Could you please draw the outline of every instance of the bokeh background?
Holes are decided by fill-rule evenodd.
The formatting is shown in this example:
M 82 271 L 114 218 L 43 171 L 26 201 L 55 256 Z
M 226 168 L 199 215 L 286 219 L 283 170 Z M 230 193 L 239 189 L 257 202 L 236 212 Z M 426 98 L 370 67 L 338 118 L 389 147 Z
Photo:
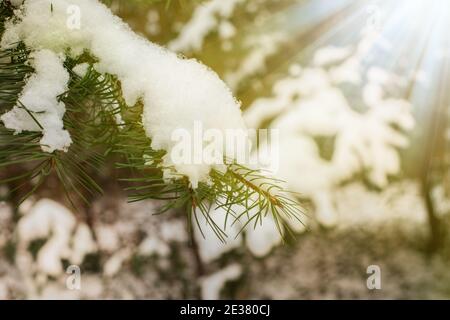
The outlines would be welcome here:
M 305 208 L 304 224 L 295 239 L 284 242 L 269 217 L 255 229 L 242 234 L 227 225 L 228 241 L 224 244 L 205 228 L 205 238 L 197 231 L 189 235 L 185 212 L 169 212 L 162 215 L 153 215 L 161 204 L 147 201 L 129 204 L 125 194 L 116 182 L 115 169 L 107 167 L 97 176 L 106 192 L 89 206 L 73 209 L 67 202 L 56 178 L 50 177 L 44 186 L 19 207 L 13 184 L 0 185 L 0 299 L 32 298 L 81 299 L 119 298 L 268 299 L 335 299 L 450 298 L 450 241 L 447 236 L 450 210 L 449 183 L 450 31 L 450 3 L 445 0 L 357 0 L 174 0 L 170 1 L 140 0 L 110 0 L 105 2 L 139 34 L 189 58 L 196 58 L 216 71 L 242 103 L 243 114 L 249 128 L 274 128 L 280 131 L 280 177 L 286 181 L 290 189 L 299 193 Z M 81 290 L 70 290 L 66 284 L 70 264 L 81 267 Z M 381 290 L 367 288 L 368 266 L 378 266 L 381 271 Z M 224 223 L 220 212 L 212 212 L 219 223 Z

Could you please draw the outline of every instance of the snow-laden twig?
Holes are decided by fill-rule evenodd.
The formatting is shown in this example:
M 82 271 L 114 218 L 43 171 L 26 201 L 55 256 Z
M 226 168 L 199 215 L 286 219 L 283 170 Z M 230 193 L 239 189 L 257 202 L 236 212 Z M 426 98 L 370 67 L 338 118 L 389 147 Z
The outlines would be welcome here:
M 4 114 L 0 118 L 8 129 L 12 129 L 17 133 L 24 131 L 42 131 L 43 136 L 40 142 L 43 150 L 50 153 L 56 150 L 67 150 L 72 141 L 68 132 L 64 130 L 63 117 L 66 109 L 64 103 L 58 100 L 58 96 L 62 94 L 68 89 L 69 73 L 65 70 L 61 57 L 49 50 L 43 50 L 34 52 L 30 57 L 31 66 L 35 69 L 35 73 L 29 78 L 18 100 L 18 104 L 11 110 Z
M 230 91 L 214 72 L 196 61 L 183 59 L 172 53 L 138 36 L 126 25 L 111 13 L 109 9 L 97 1 L 88 0 L 72 1 L 29 0 L 24 2 L 21 12 L 17 14 L 18 20 L 8 24 L 2 39 L 2 48 L 9 48 L 22 40 L 32 50 L 46 49 L 58 54 L 68 53 L 74 57 L 86 51 L 93 55 L 98 61 L 95 66 L 98 72 L 115 75 L 121 83 L 123 97 L 130 107 L 142 100 L 144 106 L 142 121 L 147 135 L 152 138 L 152 148 L 166 150 L 169 154 L 176 143 L 171 136 L 174 130 L 182 128 L 191 131 L 195 121 L 201 122 L 205 130 L 211 128 L 220 130 L 244 128 L 239 104 L 232 95 Z M 211 168 L 207 165 L 175 165 L 176 171 L 189 177 L 194 186 L 200 181 L 205 181 Z M 80 15 L 80 29 L 68 28 L 68 13 L 78 7 Z M 7 125 L 12 125 L 15 117 L 7 117 Z M 29 96 L 30 100 L 36 100 L 40 97 L 36 93 Z M 59 146 L 54 144 L 50 151 Z M 62 82 L 55 79 L 55 85 Z M 47 108 L 53 109 L 54 103 Z

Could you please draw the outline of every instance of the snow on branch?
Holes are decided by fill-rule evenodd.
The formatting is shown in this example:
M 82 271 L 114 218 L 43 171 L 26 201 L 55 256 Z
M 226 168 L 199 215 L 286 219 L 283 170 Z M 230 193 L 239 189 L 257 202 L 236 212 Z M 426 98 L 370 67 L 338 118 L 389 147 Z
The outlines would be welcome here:
M 40 142 L 43 151 L 51 153 L 56 150 L 67 150 L 72 141 L 68 132 L 63 129 L 63 116 L 65 112 L 65 107 L 64 103 L 58 100 L 58 96 L 62 94 L 67 90 L 67 86 L 69 79 L 69 74 L 64 68 L 62 58 L 48 49 L 34 52 L 30 57 L 31 66 L 35 69 L 35 73 L 28 80 L 18 100 L 18 104 L 10 111 L 2 115 L 0 119 L 4 122 L 6 128 L 14 130 L 17 134 L 23 131 L 42 131 L 43 136 Z
M 17 43 L 22 42 L 34 52 L 35 60 L 36 74 L 30 78 L 22 94 L 26 101 L 22 101 L 30 111 L 43 112 L 39 119 L 44 133 L 45 151 L 64 150 L 70 145 L 70 138 L 62 128 L 61 121 L 64 111 L 63 105 L 57 101 L 68 80 L 58 57 L 65 54 L 74 58 L 88 51 L 97 61 L 94 67 L 100 73 L 114 75 L 120 81 L 123 97 L 128 106 L 132 106 L 139 102 L 144 103 L 142 122 L 146 133 L 152 140 L 151 148 L 162 149 L 169 153 L 176 143 L 170 138 L 175 129 L 181 128 L 191 131 L 194 122 L 201 122 L 205 130 L 212 128 L 221 130 L 245 128 L 241 115 L 240 106 L 226 86 L 215 73 L 195 60 L 182 59 L 175 54 L 137 35 L 105 6 L 96 0 L 62 0 L 58 1 L 42 0 L 26 0 L 16 14 L 17 18 L 8 22 L 1 43 L 3 49 L 14 47 Z M 6 126 L 18 130 L 39 130 L 30 120 L 24 120 L 24 113 L 17 107 L 2 118 Z M 205 181 L 211 169 L 210 165 L 197 165 L 193 166 L 175 165 L 175 169 L 181 174 L 188 176 L 194 186 L 200 181 Z M 43 86 L 49 87 L 43 98 Z M 52 79 L 47 79 L 47 73 L 53 75 Z M 78 24 L 72 19 L 79 18 Z

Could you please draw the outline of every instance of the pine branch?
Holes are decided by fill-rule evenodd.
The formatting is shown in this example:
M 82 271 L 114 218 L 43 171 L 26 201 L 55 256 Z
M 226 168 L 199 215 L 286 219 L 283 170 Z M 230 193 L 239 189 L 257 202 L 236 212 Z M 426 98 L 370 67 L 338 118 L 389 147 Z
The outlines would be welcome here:
M 263 222 L 263 218 L 270 216 L 283 236 L 294 233 L 289 226 L 293 221 L 301 223 L 302 210 L 295 195 L 283 190 L 281 181 L 265 177 L 260 171 L 250 169 L 228 160 L 224 171 L 216 169 L 211 170 L 209 183 L 200 182 L 197 188 L 193 189 L 188 178 L 182 175 L 173 174 L 174 168 L 163 166 L 164 150 L 152 150 L 151 140 L 146 134 L 141 121 L 143 105 L 139 102 L 134 106 L 127 106 L 123 98 L 120 82 L 112 75 L 99 73 L 94 68 L 95 58 L 86 53 L 76 58 L 67 58 L 64 65 L 70 76 L 68 90 L 59 96 L 58 100 L 64 103 L 66 110 L 63 118 L 64 128 L 69 132 L 72 143 L 67 151 L 44 152 L 40 146 L 41 132 L 15 132 L 8 129 L 0 120 L 0 169 L 6 173 L 11 166 L 22 167 L 23 173 L 1 178 L 0 183 L 20 181 L 19 187 L 28 186 L 21 200 L 34 193 L 50 175 L 57 176 L 70 202 L 75 206 L 77 198 L 88 204 L 97 195 L 103 192 L 97 180 L 98 172 L 108 165 L 116 166 L 126 176 L 120 180 L 125 184 L 125 190 L 130 193 L 129 202 L 151 199 L 165 201 L 158 214 L 175 209 L 186 209 L 188 223 L 195 222 L 203 234 L 199 218 L 200 214 L 220 240 L 226 241 L 228 223 L 241 225 L 241 232 L 251 223 L 254 227 Z M 28 62 L 30 51 L 20 42 L 16 48 L 0 51 L 0 115 L 16 106 L 23 108 L 39 128 L 43 128 L 34 112 L 20 101 L 20 96 L 28 77 L 35 72 Z M 4 22 L 14 14 L 8 2 L 3 1 L 0 5 L 0 32 L 4 32 Z M 225 210 L 226 222 L 224 226 L 218 225 L 211 216 L 212 207 Z M 71 70 L 82 62 L 89 67 L 82 77 Z M 165 171 L 171 171 L 171 178 L 165 177 Z
M 34 168 L 26 174 L 15 177 L 7 177 L 0 181 L 5 182 L 18 179 L 25 181 L 34 178 L 41 182 L 38 186 L 52 173 L 56 174 L 63 186 L 70 202 L 74 204 L 74 196 L 89 204 L 89 199 L 102 192 L 101 188 L 91 176 L 93 172 L 99 171 L 105 164 L 105 158 L 112 150 L 119 128 L 115 118 L 123 106 L 120 90 L 116 82 L 112 77 L 107 75 L 103 76 L 91 68 L 82 79 L 71 71 L 72 67 L 79 62 L 83 61 L 86 57 L 81 57 L 78 61 L 66 60 L 66 67 L 70 72 L 71 78 L 68 91 L 59 97 L 66 104 L 66 112 L 63 120 L 65 128 L 70 132 L 73 143 L 67 152 L 57 151 L 50 153 L 42 151 L 39 141 L 43 134 L 34 132 L 23 132 L 17 135 L 12 131 L 7 129 L 0 123 L 1 134 L 0 143 L 0 168 L 7 168 L 12 165 L 22 166 L 26 168 Z M 25 109 L 38 125 L 42 128 L 32 113 L 18 99 L 26 78 L 34 71 L 26 65 L 26 52 L 21 45 L 18 50 L 10 50 L 2 52 L 0 56 L 11 57 L 11 63 L 0 66 L 0 98 L 2 110 L 7 110 L 16 104 Z M 28 191 L 23 200 L 29 195 Z

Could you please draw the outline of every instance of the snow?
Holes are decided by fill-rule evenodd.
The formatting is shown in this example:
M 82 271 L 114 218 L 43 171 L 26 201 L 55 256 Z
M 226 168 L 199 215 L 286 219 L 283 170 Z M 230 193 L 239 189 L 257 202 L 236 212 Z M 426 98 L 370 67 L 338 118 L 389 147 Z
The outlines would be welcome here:
M 362 62 L 368 49 L 373 44 L 374 38 L 365 36 L 358 45 L 354 53 L 348 52 L 345 46 L 342 50 L 336 47 L 319 49 L 312 67 L 298 68 L 295 64 L 295 72 L 275 83 L 272 97 L 258 99 L 246 110 L 244 117 L 249 127 L 259 127 L 267 120 L 271 120 L 270 128 L 279 129 L 280 135 L 279 169 L 277 176 L 288 182 L 289 188 L 308 197 L 314 202 L 316 218 L 322 225 L 331 226 L 338 222 L 338 215 L 332 194 L 339 188 L 340 184 L 364 172 L 372 183 L 380 188 L 387 187 L 390 177 L 399 173 L 401 169 L 398 149 L 407 147 L 409 142 L 405 133 L 413 129 L 415 121 L 411 114 L 412 106 L 408 101 L 387 96 L 386 88 L 396 88 L 402 85 L 402 79 L 376 66 L 370 67 L 365 74 Z M 356 113 L 339 85 L 345 82 L 360 85 L 363 99 L 367 107 L 366 111 Z M 320 152 L 315 137 L 326 137 L 333 143 L 331 159 L 325 159 Z M 334 64 L 328 68 L 316 67 L 322 65 Z M 295 173 L 299 173 L 302 177 L 295 180 Z M 367 77 L 367 83 L 361 83 Z
M 415 181 L 406 179 L 404 181 L 391 184 L 380 192 L 371 191 L 359 183 L 355 182 L 341 188 L 334 193 L 333 197 L 337 210 L 340 223 L 339 228 L 343 230 L 346 228 L 359 228 L 374 229 L 380 226 L 397 223 L 413 230 L 418 226 L 426 226 L 428 220 L 425 205 L 421 195 L 421 189 L 420 184 Z
M 9 239 L 8 226 L 13 216 L 13 211 L 11 206 L 5 202 L 1 201 L 0 202 L 0 249 L 6 244 Z
M 95 232 L 98 245 L 100 250 L 107 252 L 114 252 L 120 248 L 120 240 L 115 227 L 110 225 L 101 224 L 95 227 Z
M 286 37 L 283 33 L 277 32 L 270 33 L 266 33 L 252 37 L 247 41 L 246 45 L 249 49 L 247 55 L 243 58 L 238 67 L 234 70 L 229 72 L 224 76 L 227 83 L 231 88 L 236 89 L 241 82 L 247 78 L 253 76 L 259 72 L 264 71 L 266 67 L 266 62 L 267 58 L 276 53 L 282 43 L 286 41 Z
M 201 293 L 202 299 L 209 300 L 216 300 L 220 298 L 220 292 L 223 288 L 226 282 L 237 280 L 241 276 L 242 272 L 242 267 L 237 264 L 232 264 L 213 274 L 206 277 L 201 280 Z
M 262 222 L 258 222 L 256 226 L 251 222 L 242 231 L 243 223 L 240 221 L 236 221 L 233 215 L 238 216 L 242 213 L 242 206 L 235 205 L 231 207 L 232 213 L 226 218 L 227 211 L 223 208 L 211 207 L 209 215 L 216 225 L 226 232 L 227 237 L 224 242 L 220 241 L 201 212 L 197 209 L 197 215 L 198 223 L 202 228 L 201 233 L 197 225 L 197 221 L 193 217 L 194 235 L 198 244 L 200 257 L 205 263 L 209 263 L 217 259 L 226 253 L 235 250 L 245 244 L 249 251 L 256 257 L 263 257 L 270 253 L 272 249 L 282 242 L 282 237 L 271 215 L 268 215 L 262 218 Z M 293 231 L 300 233 L 305 230 L 304 226 L 296 220 L 292 220 L 286 219 Z M 257 214 L 259 209 L 255 207 L 248 212 L 249 217 Z
M 282 238 L 280 233 L 276 226 L 275 222 L 270 215 L 263 218 L 261 223 L 259 223 L 255 228 L 251 223 L 246 229 L 246 242 L 247 246 L 254 256 L 258 257 L 263 257 L 270 253 L 271 250 L 282 242 Z
M 448 196 L 448 191 L 445 186 L 441 185 L 438 185 L 432 188 L 431 194 L 432 198 L 434 201 L 436 209 L 435 208 L 436 212 L 439 216 L 444 216 L 448 214 L 450 211 L 450 200 Z
M 408 144 L 408 140 L 398 131 L 392 128 L 390 124 L 395 124 L 404 130 L 410 130 L 415 123 L 409 113 L 411 107 L 407 102 L 398 100 L 384 100 L 375 108 L 363 114 L 359 114 L 351 110 L 345 98 L 338 90 L 332 88 L 324 89 L 311 97 L 290 105 L 289 111 L 278 117 L 273 123 L 273 128 L 279 128 L 281 133 L 279 176 L 287 181 L 293 190 L 309 195 L 316 201 L 318 218 L 327 225 L 334 224 L 333 214 L 328 213 L 330 206 L 325 193 L 337 186 L 340 182 L 350 178 L 355 174 L 364 170 L 368 172 L 369 178 L 374 184 L 380 187 L 385 187 L 388 182 L 388 176 L 396 174 L 400 171 L 400 159 L 395 148 L 405 148 Z M 321 136 L 334 137 L 334 152 L 330 161 L 322 158 L 314 140 L 314 136 Z M 292 172 L 302 172 L 302 179 L 291 179 Z
M 23 0 L 10 0 L 10 2 L 13 6 L 18 7 L 23 3 Z
M 226 86 L 212 70 L 194 60 L 183 59 L 159 46 L 148 41 L 135 34 L 126 24 L 112 14 L 108 8 L 96 0 L 62 0 L 57 2 L 49 0 L 27 0 L 24 4 L 18 20 L 8 24 L 1 44 L 3 48 L 13 46 L 12 39 L 21 40 L 30 48 L 37 50 L 46 49 L 47 56 L 50 49 L 54 56 L 68 52 L 75 56 L 87 50 L 99 60 L 95 67 L 100 73 L 107 73 L 117 76 L 121 84 L 125 101 L 129 106 L 133 105 L 139 100 L 143 102 L 144 108 L 142 121 L 147 135 L 152 138 L 152 148 L 157 149 L 165 149 L 169 155 L 176 142 L 172 140 L 172 134 L 177 129 L 185 129 L 191 133 L 194 121 L 200 121 L 205 129 L 213 128 L 221 130 L 245 128 L 241 115 L 240 106 Z M 194 189 L 199 182 L 207 179 L 211 166 L 206 164 L 194 165 L 172 164 L 168 155 L 165 159 L 165 166 L 173 165 L 178 173 L 188 176 Z M 67 9 L 72 5 L 78 6 L 82 14 L 81 18 L 80 29 L 67 28 Z M 222 15 L 228 15 L 234 7 L 236 1 L 214 1 L 213 8 Z M 65 78 L 52 79 L 51 84 L 56 86 L 57 81 L 62 88 L 67 82 Z M 54 103 L 54 108 L 60 112 L 53 112 L 62 118 L 62 106 Z M 67 147 L 67 138 L 61 146 Z M 235 158 L 225 152 L 225 156 Z M 61 77 L 63 72 L 57 72 Z
M 155 254 L 162 257 L 167 257 L 170 253 L 170 248 L 167 243 L 163 241 L 156 237 L 150 236 L 149 236 L 140 243 L 138 250 L 138 254 L 146 256 L 150 256 Z
M 218 33 L 219 31 L 219 36 L 223 39 L 228 39 L 232 37 L 236 34 L 236 29 L 233 24 L 227 21 L 223 21 L 219 26 Z
M 83 224 L 77 224 L 72 212 L 60 204 L 50 199 L 41 199 L 33 205 L 19 221 L 17 228 L 19 243 L 19 255 L 18 259 L 25 261 L 29 260 L 28 246 L 32 241 L 40 239 L 46 239 L 45 243 L 39 251 L 37 255 L 37 269 L 41 274 L 55 276 L 60 275 L 63 271 L 62 259 L 67 259 L 73 263 L 81 263 L 85 255 L 95 251 L 96 247 L 91 233 L 88 227 Z
M 110 277 L 112 277 L 116 275 L 121 269 L 124 262 L 130 258 L 131 254 L 132 254 L 128 248 L 126 248 L 118 251 L 113 254 L 105 263 L 103 267 L 103 271 L 105 276 Z
M 28 243 L 35 239 L 44 238 L 51 234 L 57 237 L 66 238 L 75 225 L 76 221 L 71 212 L 66 208 L 53 200 L 47 199 L 41 199 L 31 207 L 31 208 L 27 213 L 20 221 L 18 225 L 18 235 L 21 241 Z
M 86 224 L 79 224 L 73 236 L 72 241 L 72 253 L 70 261 L 74 264 L 81 265 L 85 256 L 91 253 L 97 252 L 98 247 L 94 239 L 91 231 Z
M 184 242 L 188 241 L 188 235 L 187 235 L 185 226 L 182 221 L 175 220 L 165 223 L 163 223 L 160 227 L 161 239 L 166 242 Z
M 19 97 L 20 103 L 11 110 L 0 117 L 6 128 L 14 130 L 16 134 L 25 131 L 42 131 L 43 135 L 40 143 L 43 151 L 51 153 L 56 150 L 61 150 L 66 151 L 72 142 L 69 133 L 64 129 L 63 118 L 65 111 L 65 104 L 59 101 L 57 97 L 66 91 L 69 79 L 69 75 L 63 66 L 63 61 L 61 57 L 55 53 L 49 50 L 40 50 L 31 54 L 30 59 L 31 66 L 35 69 L 35 73 L 28 79 L 24 88 Z M 27 110 L 32 113 L 36 121 L 30 115 Z
M 89 69 L 89 64 L 87 63 L 82 63 L 77 65 L 71 70 L 80 77 L 84 77 L 87 73 Z
M 202 47 L 205 39 L 214 29 L 218 28 L 221 36 L 228 38 L 234 36 L 234 31 L 233 27 L 226 19 L 230 18 L 238 4 L 245 0 L 210 0 L 196 7 L 191 19 L 183 28 L 177 38 L 171 41 L 168 45 L 169 49 L 179 52 L 196 51 L 200 50 Z
M 362 83 L 362 66 L 364 61 L 372 49 L 377 46 L 384 50 L 392 50 L 392 44 L 385 39 L 377 30 L 367 30 L 363 29 L 361 33 L 362 37 L 352 54 L 348 56 L 348 52 L 344 52 L 344 48 L 342 48 L 342 53 L 338 53 L 337 47 L 333 48 L 331 53 L 330 49 L 326 49 L 327 56 L 332 59 L 326 62 L 335 62 L 340 64 L 330 69 L 330 76 L 334 83 L 348 83 L 358 85 Z

